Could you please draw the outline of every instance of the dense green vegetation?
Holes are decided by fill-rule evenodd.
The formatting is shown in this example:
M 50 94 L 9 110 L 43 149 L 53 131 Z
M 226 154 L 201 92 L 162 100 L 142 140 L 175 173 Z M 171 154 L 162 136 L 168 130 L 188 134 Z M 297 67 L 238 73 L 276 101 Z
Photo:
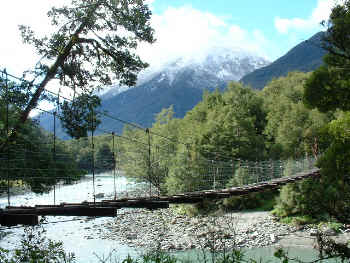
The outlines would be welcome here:
M 307 157 L 315 157 L 326 149 L 330 142 L 324 138 L 322 128 L 335 118 L 333 113 L 322 113 L 316 109 L 308 109 L 303 102 L 304 84 L 310 76 L 310 73 L 292 72 L 288 76 L 273 80 L 261 91 L 255 91 L 238 83 L 231 83 L 223 93 L 217 91 L 205 94 L 202 101 L 186 114 L 183 119 L 173 118 L 173 112 L 171 108 L 162 111 L 157 117 L 157 121 L 150 130 L 152 145 L 156 145 L 160 148 L 151 147 L 151 163 L 158 162 L 156 167 L 151 166 L 151 177 L 148 170 L 147 133 L 138 129 L 125 129 L 123 136 L 145 143 L 141 146 L 132 141 L 123 141 L 122 148 L 127 150 L 121 165 L 126 174 L 135 177 L 140 177 L 147 180 L 158 181 L 161 191 L 168 194 L 191 191 L 198 189 L 213 189 L 213 183 L 209 175 L 212 168 L 210 160 L 216 163 L 236 162 L 238 160 L 249 162 L 281 159 L 286 160 Z M 221 207 L 225 209 L 254 208 L 264 206 L 271 208 L 278 192 L 262 194 L 255 194 L 242 198 L 232 198 L 220 201 L 213 205 L 213 210 Z M 249 182 L 247 171 L 240 167 L 223 180 L 215 183 L 217 187 L 235 186 Z M 278 201 L 278 208 L 285 200 L 281 197 Z M 126 160 L 138 160 L 133 163 Z M 202 203 L 197 206 L 204 208 Z M 170 140 L 156 135 L 162 135 Z M 208 178 L 206 183 L 205 177 L 206 173 Z M 313 181 L 312 185 L 319 185 Z M 305 207 L 303 212 L 308 211 Z
M 64 146 L 67 151 L 71 153 L 75 160 L 79 169 L 83 170 L 87 172 L 91 173 L 93 169 L 98 173 L 112 170 L 114 168 L 115 162 L 112 143 L 112 135 L 103 135 L 94 137 L 94 150 L 92 147 L 92 142 L 91 137 L 85 137 L 78 139 L 67 141 L 63 141 Z M 115 153 L 117 148 L 115 147 Z
M 343 5 L 338 5 L 333 8 L 330 20 L 323 23 L 328 26 L 325 34 L 323 46 L 328 52 L 324 59 L 324 65 L 313 72 L 307 80 L 304 86 L 304 103 L 312 110 L 316 109 L 329 116 L 333 115 L 333 117 L 325 123 L 318 121 L 319 126 L 315 130 L 318 144 L 324 144 L 323 153 L 318 161 L 318 165 L 321 169 L 322 176 L 317 184 L 308 180 L 298 184 L 288 186 L 282 190 L 276 212 L 278 215 L 285 216 L 296 214 L 310 215 L 314 217 L 326 213 L 330 216 L 342 222 L 349 222 L 350 210 L 350 202 L 349 157 L 350 151 L 349 128 L 350 124 L 349 111 L 349 72 L 350 52 L 348 48 L 349 41 L 348 38 L 349 34 L 350 2 L 346 1 Z
M 59 183 L 68 183 L 78 179 L 83 175 L 83 171 L 79 169 L 72 155 L 66 151 L 62 141 L 57 139 L 54 146 L 54 139 L 52 134 L 48 134 L 41 129 L 36 121 L 31 119 L 18 127 L 16 139 L 11 142 L 7 141 L 9 134 L 17 124 L 20 113 L 28 99 L 26 87 L 12 83 L 6 84 L 4 80 L 0 79 L 0 143 L 5 146 L 0 152 L 0 192 L 6 191 L 9 183 L 10 187 L 17 184 L 25 187 L 29 187 L 32 191 L 38 193 L 50 190 L 53 185 Z
M 33 76 L 32 83 L 38 84 L 32 86 L 33 92 L 24 106 L 16 125 L 12 129 L 9 139 L 12 143 L 16 138 L 18 129 L 28 118 L 30 113 L 36 106 L 44 94 L 45 88 L 49 82 L 56 79 L 65 89 L 71 91 L 82 99 L 77 103 L 71 103 L 63 102 L 62 120 L 70 135 L 79 137 L 86 134 L 85 123 L 87 114 L 83 113 L 94 104 L 98 104 L 98 98 L 91 96 L 95 90 L 112 83 L 112 79 L 117 80 L 119 84 L 131 86 L 136 84 L 137 73 L 148 66 L 133 52 L 141 41 L 151 43 L 155 41 L 150 23 L 151 13 L 147 5 L 142 1 L 134 1 L 126 0 L 119 2 L 108 0 L 95 1 L 75 0 L 62 7 L 52 7 L 47 14 L 56 29 L 44 36 L 38 36 L 29 26 L 19 25 L 23 42 L 33 46 L 41 59 L 34 68 L 30 70 L 30 75 Z M 71 125 L 77 121 L 81 122 L 82 130 L 71 129 Z M 127 32 L 128 36 L 120 36 L 119 28 Z M 86 98 L 93 98 L 93 101 L 87 101 Z M 86 106 L 83 101 L 91 103 Z M 81 108 L 76 111 L 77 106 Z M 4 146 L 0 145 L 0 150 Z

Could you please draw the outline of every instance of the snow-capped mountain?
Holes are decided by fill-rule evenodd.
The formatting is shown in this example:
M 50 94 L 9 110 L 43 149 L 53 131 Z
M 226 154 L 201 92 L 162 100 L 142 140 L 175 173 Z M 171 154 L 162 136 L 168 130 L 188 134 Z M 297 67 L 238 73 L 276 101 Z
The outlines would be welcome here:
M 206 90 L 212 91 L 218 88 L 223 91 L 229 81 L 237 81 L 247 74 L 270 63 L 261 57 L 246 52 L 226 49 L 213 49 L 210 53 L 197 57 L 189 57 L 179 58 L 166 64 L 157 70 L 151 68 L 147 71 L 142 73 L 137 86 L 123 91 L 112 89 L 102 96 L 102 107 L 112 115 L 117 116 L 118 118 L 137 123 L 143 126 L 151 126 L 154 120 L 155 115 L 163 109 L 173 105 L 175 113 L 175 117 L 182 117 L 202 99 L 203 91 Z M 123 124 L 109 121 L 102 125 L 104 129 L 111 130 L 121 131 Z
M 212 91 L 217 88 L 223 90 L 229 81 L 237 81 L 247 74 L 270 63 L 261 57 L 239 50 L 232 50 L 225 48 L 215 48 L 204 54 L 179 58 L 165 64 L 160 67 L 156 68 L 151 67 L 140 73 L 138 83 L 135 87 L 131 88 L 115 85 L 111 87 L 101 95 L 102 101 L 102 110 L 107 112 L 111 115 L 123 120 L 129 121 L 146 127 L 152 125 L 156 114 L 160 112 L 163 108 L 167 108 L 172 105 L 175 113 L 175 117 L 181 118 L 201 100 L 204 90 Z M 101 129 L 110 131 L 121 132 L 124 124 L 110 119 L 102 119 Z M 50 130 L 51 125 L 45 121 L 41 123 L 44 128 Z
M 152 91 L 164 85 L 170 86 L 177 85 L 180 80 L 191 87 L 199 89 L 205 89 L 212 90 L 230 81 L 237 81 L 247 74 L 257 69 L 268 65 L 270 62 L 263 58 L 246 52 L 241 50 L 233 50 L 226 48 L 213 48 L 204 55 L 185 57 L 181 57 L 165 64 L 161 67 L 155 69 L 151 67 L 140 73 L 137 87 L 146 86 Z M 127 90 L 129 87 L 121 87 L 114 85 L 103 94 L 103 98 L 111 98 Z

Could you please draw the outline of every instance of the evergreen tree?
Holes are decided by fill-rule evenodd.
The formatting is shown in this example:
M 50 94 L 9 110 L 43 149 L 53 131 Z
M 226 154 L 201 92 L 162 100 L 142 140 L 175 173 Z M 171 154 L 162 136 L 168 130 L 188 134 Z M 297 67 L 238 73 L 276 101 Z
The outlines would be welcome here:
M 350 185 L 349 174 L 350 140 L 349 135 L 350 119 L 349 115 L 350 105 L 350 92 L 349 85 L 350 77 L 349 73 L 350 59 L 349 39 L 350 29 L 350 1 L 346 0 L 343 4 L 336 5 L 332 10 L 329 21 L 324 23 L 328 28 L 324 40 L 324 48 L 329 52 L 324 59 L 325 65 L 321 67 L 310 75 L 305 84 L 304 100 L 307 105 L 312 108 L 316 108 L 320 111 L 330 113 L 339 110 L 346 111 L 343 113 L 337 112 L 337 119 L 319 129 L 320 133 L 330 142 L 318 162 L 322 176 L 316 183 L 308 180 L 290 187 L 289 191 L 282 191 L 281 199 L 279 203 L 280 213 L 286 215 L 298 213 L 316 215 L 322 213 L 327 213 L 342 222 L 349 222 L 350 214 Z
M 36 37 L 33 31 L 28 26 L 20 26 L 23 42 L 33 45 L 42 59 L 31 72 L 36 80 L 40 76 L 40 80 L 35 91 L 21 113 L 19 123 L 14 127 L 10 137 L 11 141 L 15 140 L 20 123 L 24 123 L 28 118 L 30 112 L 37 104 L 48 83 L 54 79 L 58 79 L 63 86 L 84 94 L 91 94 L 95 87 L 101 87 L 111 84 L 112 78 L 116 78 L 120 84 L 129 85 L 135 85 L 138 71 L 145 68 L 147 64 L 141 61 L 139 57 L 130 51 L 135 50 L 139 42 L 144 41 L 151 43 L 154 41 L 152 29 L 150 23 L 151 12 L 142 0 L 72 0 L 70 6 L 64 6 L 60 8 L 53 7 L 48 13 L 53 25 L 57 27 L 57 31 L 48 36 L 41 38 Z
M 96 159 L 95 166 L 98 172 L 99 170 L 100 172 L 113 170 L 115 163 L 114 154 L 111 150 L 108 144 L 102 144 L 99 148 L 96 154 Z

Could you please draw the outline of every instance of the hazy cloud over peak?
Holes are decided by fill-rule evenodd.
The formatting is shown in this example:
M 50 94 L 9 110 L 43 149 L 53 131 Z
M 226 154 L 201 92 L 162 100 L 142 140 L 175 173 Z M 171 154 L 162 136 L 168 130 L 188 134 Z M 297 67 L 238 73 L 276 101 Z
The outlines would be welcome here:
M 318 0 L 316 8 L 312 12 L 310 16 L 306 19 L 299 18 L 297 17 L 289 19 L 285 18 L 276 17 L 274 23 L 275 23 L 275 27 L 279 33 L 285 34 L 292 30 L 295 31 L 303 31 L 313 29 L 319 27 L 321 22 L 328 19 L 332 8 L 336 2 L 333 0 Z
M 152 18 L 152 25 L 155 30 L 155 35 L 157 40 L 153 45 L 145 44 L 140 44 L 139 53 L 143 59 L 150 63 L 154 67 L 160 66 L 179 57 L 187 57 L 200 58 L 213 48 L 218 47 L 230 48 L 234 50 L 240 49 L 259 54 L 264 57 L 268 56 L 263 52 L 266 41 L 261 31 L 257 30 L 249 32 L 237 25 L 228 23 L 225 19 L 208 12 L 204 12 L 196 9 L 189 5 L 177 8 L 170 7 L 161 14 L 155 14 Z

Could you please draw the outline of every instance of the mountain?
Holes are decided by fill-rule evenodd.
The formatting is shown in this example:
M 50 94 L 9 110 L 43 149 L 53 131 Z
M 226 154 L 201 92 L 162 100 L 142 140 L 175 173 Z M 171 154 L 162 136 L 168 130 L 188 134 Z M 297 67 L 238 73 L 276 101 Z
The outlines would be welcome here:
M 151 126 L 154 121 L 154 116 L 164 108 L 173 106 L 176 117 L 182 117 L 201 100 L 204 90 L 212 91 L 217 88 L 223 90 L 229 81 L 237 81 L 245 75 L 261 67 L 266 66 L 270 62 L 263 58 L 241 50 L 233 50 L 225 48 L 216 48 L 211 50 L 205 55 L 194 57 L 183 57 L 166 64 L 158 70 L 147 74 L 143 74 L 141 79 L 136 87 L 127 89 L 123 87 L 114 86 L 102 95 L 102 106 L 101 110 L 107 111 L 109 115 L 147 127 Z M 108 118 L 106 119 L 102 119 L 101 129 L 109 131 L 121 132 L 124 123 Z M 52 131 L 52 117 L 48 116 L 44 116 L 39 119 L 41 124 L 46 130 Z M 58 135 L 62 137 L 62 131 L 58 131 Z
M 322 39 L 324 32 L 319 32 L 307 40 L 302 42 L 293 48 L 286 54 L 267 66 L 260 68 L 244 76 L 240 81 L 241 82 L 250 86 L 255 89 L 263 89 L 266 84 L 274 78 L 277 78 L 281 76 L 286 76 L 288 72 L 293 71 L 300 71 L 305 72 L 312 71 L 321 66 L 323 62 L 322 59 L 327 52 L 320 47 L 321 45 Z

